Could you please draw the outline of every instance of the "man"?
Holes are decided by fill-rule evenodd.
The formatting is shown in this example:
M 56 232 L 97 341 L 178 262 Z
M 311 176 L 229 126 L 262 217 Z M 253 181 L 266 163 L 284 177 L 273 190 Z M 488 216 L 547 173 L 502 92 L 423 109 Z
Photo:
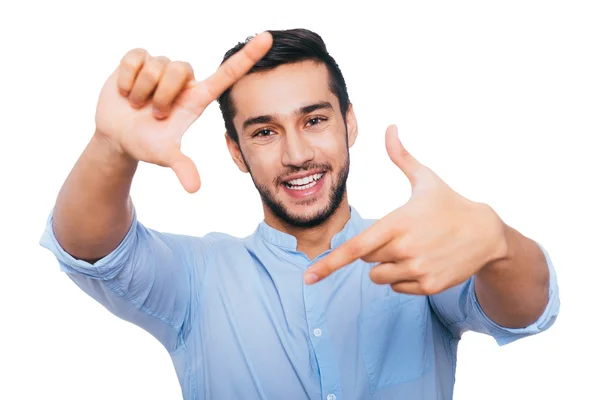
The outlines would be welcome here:
M 378 221 L 364 219 L 349 203 L 346 192 L 350 152 L 359 130 L 341 71 L 317 34 L 306 30 L 268 31 L 230 50 L 214 75 L 198 83 L 189 64 L 151 56 L 139 49 L 128 52 L 101 91 L 96 114 L 96 132 L 61 189 L 40 244 L 54 252 L 62 268 L 74 282 L 113 313 L 146 329 L 170 351 L 185 399 L 451 399 L 458 341 L 466 329 L 490 334 L 502 345 L 546 329 L 553 324 L 559 309 L 558 288 L 550 257 L 540 245 L 503 223 L 491 207 L 460 196 L 403 148 L 392 125 L 385 134 L 389 157 L 407 176 L 414 190 L 408 202 Z M 180 151 L 181 136 L 211 102 L 218 99 L 225 120 L 227 146 L 237 167 L 251 176 L 263 202 L 264 219 L 252 235 L 241 239 L 219 232 L 197 237 L 157 232 L 140 224 L 128 192 L 139 160 L 172 168 L 187 191 L 198 191 L 200 179 L 193 162 Z

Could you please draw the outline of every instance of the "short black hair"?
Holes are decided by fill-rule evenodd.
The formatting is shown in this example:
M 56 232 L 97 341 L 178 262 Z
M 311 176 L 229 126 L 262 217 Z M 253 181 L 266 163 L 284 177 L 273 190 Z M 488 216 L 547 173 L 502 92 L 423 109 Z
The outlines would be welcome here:
M 273 38 L 272 46 L 265 56 L 254 65 L 247 74 L 271 70 L 281 65 L 309 60 L 324 64 L 328 69 L 330 90 L 338 99 L 344 122 L 346 122 L 346 115 L 350 102 L 345 81 L 341 71 L 335 60 L 328 52 L 325 43 L 319 34 L 306 29 L 299 28 L 286 30 L 268 30 Z M 239 146 L 239 137 L 233 123 L 233 119 L 235 115 L 235 106 L 231 98 L 231 88 L 229 88 L 217 99 L 223 116 L 227 133 Z M 241 42 L 227 52 L 223 59 L 222 63 L 240 50 L 252 37 L 248 37 L 245 42 Z

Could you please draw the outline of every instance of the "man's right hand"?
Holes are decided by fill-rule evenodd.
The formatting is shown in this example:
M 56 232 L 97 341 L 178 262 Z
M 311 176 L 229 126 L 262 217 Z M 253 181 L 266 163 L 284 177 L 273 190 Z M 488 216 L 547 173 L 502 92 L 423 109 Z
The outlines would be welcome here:
M 165 57 L 152 57 L 143 49 L 130 50 L 123 58 L 119 66 L 109 78 L 101 91 L 96 112 L 96 134 L 109 140 L 121 154 L 136 161 L 142 161 L 173 169 L 185 189 L 192 194 L 200 188 L 200 178 L 194 162 L 180 151 L 182 136 L 190 125 L 203 113 L 207 106 L 244 75 L 267 53 L 272 44 L 272 37 L 267 31 L 254 38 L 239 51 L 220 66 L 214 74 L 202 81 L 196 81 L 191 66 L 184 62 L 172 62 Z

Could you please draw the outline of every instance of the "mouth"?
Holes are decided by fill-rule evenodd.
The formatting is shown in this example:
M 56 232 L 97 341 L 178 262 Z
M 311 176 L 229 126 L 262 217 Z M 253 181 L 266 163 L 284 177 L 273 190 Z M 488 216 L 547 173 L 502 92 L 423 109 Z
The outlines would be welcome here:
M 315 186 L 320 179 L 324 176 L 324 172 L 319 172 L 321 173 L 316 173 L 302 178 L 292 179 L 283 183 L 288 189 L 295 190 L 304 190 L 309 188 Z
M 315 194 L 322 188 L 324 180 L 323 178 L 327 172 L 323 171 L 316 173 L 299 178 L 289 180 L 282 183 L 282 185 L 287 193 L 294 197 L 303 197 Z

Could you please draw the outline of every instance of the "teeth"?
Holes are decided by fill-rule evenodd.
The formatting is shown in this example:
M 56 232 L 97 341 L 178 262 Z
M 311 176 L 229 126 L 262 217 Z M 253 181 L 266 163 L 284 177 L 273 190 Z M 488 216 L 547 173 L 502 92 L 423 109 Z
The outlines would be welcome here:
M 306 185 L 298 186 L 287 186 L 292 190 L 304 190 L 314 186 L 317 184 L 317 181 L 314 181 Z
M 287 182 L 288 187 L 289 186 L 293 185 L 297 186 L 299 185 L 303 186 L 315 181 L 319 180 L 323 175 L 323 173 L 318 173 L 313 175 L 298 179 L 295 179 Z

